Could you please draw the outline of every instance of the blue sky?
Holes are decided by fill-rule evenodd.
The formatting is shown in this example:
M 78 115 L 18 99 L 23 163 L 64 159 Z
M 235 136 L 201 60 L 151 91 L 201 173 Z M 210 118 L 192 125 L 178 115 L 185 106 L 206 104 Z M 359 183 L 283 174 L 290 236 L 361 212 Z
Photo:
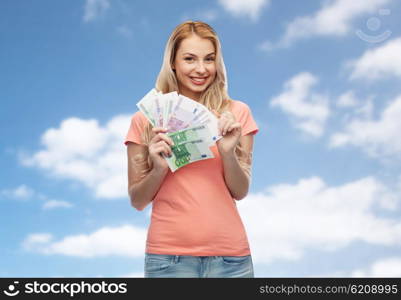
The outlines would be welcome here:
M 401 276 L 401 121 L 401 48 L 400 3 L 394 0 L 328 1 L 270 1 L 266 0 L 168 1 L 89 0 L 85 1 L 21 1 L 3 0 L 0 4 L 0 75 L 1 123 L 0 158 L 1 162 L 0 201 L 0 277 L 143 277 L 143 257 L 151 206 L 140 212 L 130 206 L 127 193 L 126 148 L 123 143 L 136 102 L 153 87 L 161 65 L 165 43 L 175 26 L 187 19 L 206 21 L 216 30 L 220 38 L 227 71 L 230 96 L 249 105 L 260 128 L 255 140 L 252 186 L 247 197 L 237 204 L 248 234 L 257 277 L 320 276 Z

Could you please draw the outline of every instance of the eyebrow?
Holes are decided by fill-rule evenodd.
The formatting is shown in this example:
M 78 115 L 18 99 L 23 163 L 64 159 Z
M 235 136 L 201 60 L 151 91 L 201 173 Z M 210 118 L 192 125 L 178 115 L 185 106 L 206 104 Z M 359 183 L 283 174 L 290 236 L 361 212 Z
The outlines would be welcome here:
M 197 56 L 196 55 L 192 53 L 186 52 L 187 53 L 183 53 L 183 55 L 188 54 L 193 56 Z M 206 55 L 207 56 L 214 55 L 215 53 L 216 52 L 212 52 Z

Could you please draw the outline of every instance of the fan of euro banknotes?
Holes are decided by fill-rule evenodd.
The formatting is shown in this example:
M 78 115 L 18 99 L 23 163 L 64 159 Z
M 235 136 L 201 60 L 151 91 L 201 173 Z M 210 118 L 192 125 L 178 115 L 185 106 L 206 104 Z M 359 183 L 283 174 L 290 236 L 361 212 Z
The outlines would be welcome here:
M 174 144 L 171 149 L 173 154 L 171 157 L 163 156 L 166 160 L 171 171 L 174 172 L 178 169 L 193 162 L 215 157 L 209 147 L 222 137 L 218 132 L 218 120 L 214 114 L 208 110 L 208 108 L 194 100 L 177 93 L 173 92 L 163 94 L 155 89 L 151 89 L 137 104 L 138 109 L 142 112 L 151 124 L 155 127 L 163 127 L 167 129 L 167 135 L 173 140 Z

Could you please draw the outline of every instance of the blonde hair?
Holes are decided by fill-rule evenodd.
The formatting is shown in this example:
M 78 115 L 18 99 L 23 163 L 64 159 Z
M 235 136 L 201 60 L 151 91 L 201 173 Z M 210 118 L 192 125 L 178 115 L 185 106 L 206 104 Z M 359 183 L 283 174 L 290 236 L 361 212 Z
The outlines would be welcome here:
M 210 40 L 213 44 L 215 49 L 216 76 L 214 80 L 200 95 L 199 102 L 207 107 L 210 111 L 214 110 L 220 113 L 230 109 L 231 100 L 227 91 L 227 80 L 226 71 L 222 55 L 221 46 L 220 41 L 216 33 L 210 25 L 200 21 L 185 21 L 177 26 L 173 31 L 168 40 L 165 48 L 162 66 L 156 81 L 156 89 L 163 93 L 168 93 L 174 91 L 179 92 L 177 78 L 172 66 L 181 43 L 185 39 L 193 35 Z M 251 152 L 246 154 L 239 142 L 235 151 L 240 164 L 250 177 Z M 147 146 L 154 135 L 151 124 L 147 123 L 142 134 L 142 140 Z M 148 169 L 143 171 L 143 177 L 152 169 L 151 160 L 147 156 L 148 165 Z

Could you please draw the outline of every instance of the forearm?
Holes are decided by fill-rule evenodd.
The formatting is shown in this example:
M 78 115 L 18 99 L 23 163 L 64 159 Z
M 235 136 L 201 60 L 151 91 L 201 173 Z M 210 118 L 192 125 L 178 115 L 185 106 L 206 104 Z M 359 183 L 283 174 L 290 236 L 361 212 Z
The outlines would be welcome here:
M 141 181 L 133 185 L 129 189 L 129 194 L 131 201 L 132 206 L 138 210 L 142 210 L 152 201 L 159 189 L 167 173 L 166 171 L 160 171 L 153 168 Z
M 225 154 L 220 155 L 223 163 L 224 173 L 224 178 L 227 186 L 230 191 L 231 195 L 237 200 L 241 200 L 247 195 L 250 183 L 250 179 L 247 173 L 242 169 L 237 157 L 234 153 Z

